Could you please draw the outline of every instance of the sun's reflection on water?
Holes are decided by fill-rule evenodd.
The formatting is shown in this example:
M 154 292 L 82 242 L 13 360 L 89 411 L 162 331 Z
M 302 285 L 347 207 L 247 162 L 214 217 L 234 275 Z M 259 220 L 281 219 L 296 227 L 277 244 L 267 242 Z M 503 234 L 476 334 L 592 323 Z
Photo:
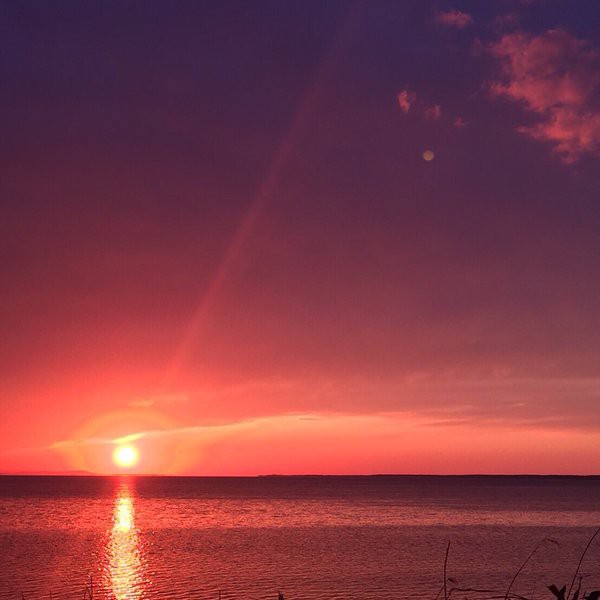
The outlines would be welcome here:
M 145 586 L 143 550 L 135 524 L 135 497 L 131 484 L 124 481 L 120 486 L 115 499 L 112 528 L 108 536 L 105 548 L 105 567 L 103 577 L 104 588 L 110 591 L 111 597 L 117 600 L 140 600 L 147 597 Z

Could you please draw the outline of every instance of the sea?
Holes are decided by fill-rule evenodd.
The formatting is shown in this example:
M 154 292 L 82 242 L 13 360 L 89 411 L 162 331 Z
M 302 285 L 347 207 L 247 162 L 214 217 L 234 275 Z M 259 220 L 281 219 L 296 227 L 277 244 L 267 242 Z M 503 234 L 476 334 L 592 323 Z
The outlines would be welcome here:
M 553 599 L 548 585 L 581 587 L 581 593 L 600 589 L 600 535 L 592 539 L 600 524 L 600 477 L 482 476 L 275 476 L 248 478 L 170 477 L 105 477 L 1 476 L 0 481 L 0 599 L 128 599 L 163 598 L 224 600 L 243 599 L 302 600 L 373 599 L 473 600 L 478 598 Z

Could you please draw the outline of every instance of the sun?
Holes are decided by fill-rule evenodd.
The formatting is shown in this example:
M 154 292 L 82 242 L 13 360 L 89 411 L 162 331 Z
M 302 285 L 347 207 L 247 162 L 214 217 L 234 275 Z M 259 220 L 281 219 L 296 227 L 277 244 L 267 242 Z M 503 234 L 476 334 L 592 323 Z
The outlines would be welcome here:
M 113 455 L 113 461 L 119 468 L 128 469 L 134 467 L 138 463 L 139 457 L 139 453 L 136 447 L 132 445 L 122 445 L 115 448 Z

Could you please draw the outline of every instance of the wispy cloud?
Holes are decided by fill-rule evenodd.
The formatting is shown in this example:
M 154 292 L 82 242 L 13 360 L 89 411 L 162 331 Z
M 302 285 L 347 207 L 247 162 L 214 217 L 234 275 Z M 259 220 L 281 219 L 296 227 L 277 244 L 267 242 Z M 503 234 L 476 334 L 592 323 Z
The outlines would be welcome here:
M 520 19 L 519 13 L 514 12 L 513 12 L 495 16 L 493 22 L 495 27 L 499 30 L 509 28 L 514 29 L 519 25 Z
M 137 398 L 129 402 L 129 406 L 136 408 L 148 408 L 154 406 L 163 406 L 175 404 L 185 403 L 189 401 L 189 397 L 184 394 L 168 394 L 164 395 L 145 397 Z
M 115 443 L 135 443 L 149 460 L 146 466 L 152 473 L 158 457 L 169 459 L 157 472 L 170 473 L 235 474 L 323 472 L 324 465 L 328 472 L 371 472 L 376 464 L 378 472 L 456 472 L 474 467 L 468 460 L 459 467 L 444 460 L 448 453 L 478 457 L 475 470 L 489 472 L 494 469 L 517 471 L 523 467 L 523 456 L 530 456 L 533 449 L 562 437 L 571 456 L 588 455 L 596 439 L 591 431 L 569 432 L 569 426 L 550 412 L 537 420 L 529 419 L 527 403 L 518 397 L 509 398 L 503 407 L 483 415 L 477 403 L 461 400 L 464 389 L 445 398 L 446 408 L 419 412 L 395 410 L 366 414 L 330 413 L 285 414 L 226 423 L 178 427 L 165 430 L 146 430 L 121 438 L 109 440 L 97 438 L 58 442 L 50 449 L 62 451 L 67 456 L 108 456 Z M 545 467 L 531 459 L 525 468 L 540 471 Z M 94 472 L 106 472 L 111 466 L 101 463 L 99 467 L 90 467 Z M 480 382 L 471 382 L 475 390 L 481 392 Z M 502 449 L 503 460 L 498 464 L 498 449 Z M 513 416 L 506 419 L 507 409 Z M 438 435 L 442 426 L 445 434 Z
M 400 108 L 404 114 L 408 114 L 412 109 L 412 113 L 419 115 L 427 120 L 439 120 L 442 115 L 442 109 L 440 104 L 428 104 L 426 100 L 421 99 L 417 100 L 417 93 L 407 90 L 402 90 L 397 95 L 397 101 Z
M 155 400 L 153 399 L 146 398 L 142 398 L 140 399 L 136 399 L 129 402 L 129 406 L 133 407 L 134 408 L 147 408 L 151 407 L 155 404 Z
M 409 112 L 411 107 L 416 100 L 416 94 L 407 90 L 402 90 L 397 94 L 397 98 L 398 104 L 401 110 L 406 114 Z
M 438 11 L 435 13 L 434 20 L 439 24 L 448 27 L 452 27 L 462 29 L 473 24 L 474 21 L 472 16 L 468 13 L 457 10 L 448 10 L 446 11 Z
M 425 118 L 431 120 L 440 120 L 442 113 L 441 108 L 439 104 L 435 104 L 425 109 L 424 114 Z
M 491 83 L 491 94 L 522 103 L 527 110 L 539 119 L 532 125 L 519 127 L 519 131 L 535 139 L 551 143 L 556 153 L 567 163 L 574 163 L 586 154 L 600 155 L 600 112 L 597 107 L 598 85 L 600 81 L 600 54 L 588 41 L 577 38 L 563 29 L 553 29 L 536 36 L 520 31 L 505 35 L 490 47 L 491 54 L 501 63 L 501 78 Z

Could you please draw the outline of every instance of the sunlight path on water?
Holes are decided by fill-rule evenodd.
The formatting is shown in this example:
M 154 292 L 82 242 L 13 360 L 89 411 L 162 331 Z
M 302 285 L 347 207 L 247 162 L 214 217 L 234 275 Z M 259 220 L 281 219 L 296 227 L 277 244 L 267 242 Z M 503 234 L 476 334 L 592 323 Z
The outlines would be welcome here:
M 105 548 L 105 569 L 103 575 L 103 588 L 109 592 L 115 600 L 135 600 L 147 597 L 147 583 L 144 576 L 144 561 L 143 552 L 135 523 L 135 498 L 132 488 L 129 483 L 125 482 L 118 488 L 113 511 L 113 524 Z

